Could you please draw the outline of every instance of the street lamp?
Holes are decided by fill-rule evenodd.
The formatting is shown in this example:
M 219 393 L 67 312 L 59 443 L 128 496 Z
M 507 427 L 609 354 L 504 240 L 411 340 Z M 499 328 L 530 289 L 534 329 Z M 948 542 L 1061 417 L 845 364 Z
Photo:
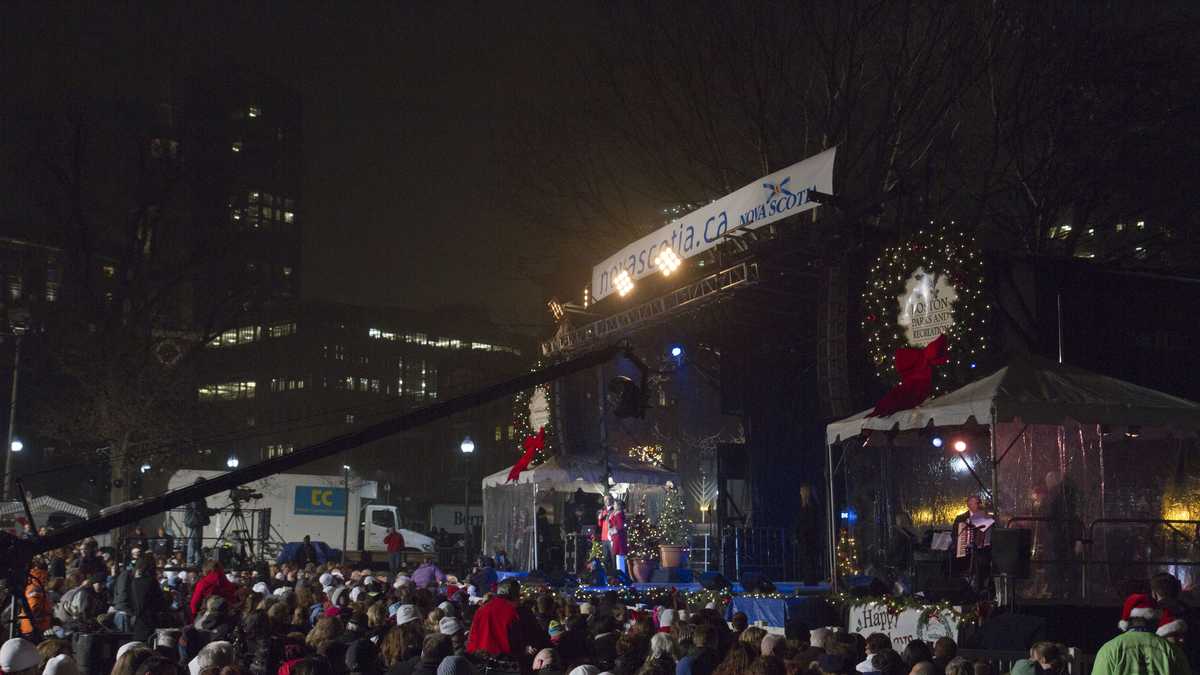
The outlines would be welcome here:
M 19 452 L 23 449 L 23 444 L 14 437 L 15 418 L 16 414 L 22 337 L 25 332 L 25 324 L 19 319 L 11 324 L 11 333 L 3 334 L 14 338 L 13 368 L 7 434 L 7 439 L 11 452 L 6 454 L 4 464 L 3 499 L 9 499 L 13 496 L 14 478 L 14 453 Z
M 234 454 L 232 454 L 227 458 L 226 464 L 229 469 L 235 469 L 239 467 L 240 461 L 238 457 Z
M 143 474 L 148 473 L 152 468 L 150 463 L 146 462 L 140 466 L 140 472 Z
M 342 562 L 345 563 L 347 559 L 348 532 L 350 499 L 349 498 L 349 477 L 351 468 L 348 464 L 344 464 L 342 468 L 344 475 L 344 495 L 345 493 L 344 510 L 343 539 L 342 554 Z
M 460 449 L 466 462 L 466 477 L 464 481 L 464 513 L 463 517 L 464 537 L 464 569 L 470 569 L 470 543 L 471 538 L 469 520 L 469 500 L 471 476 L 471 465 L 469 460 L 475 449 L 475 444 L 469 435 L 464 437 L 460 445 Z
M 23 450 L 23 442 L 18 439 L 13 439 L 10 444 L 10 448 L 11 452 L 18 453 Z

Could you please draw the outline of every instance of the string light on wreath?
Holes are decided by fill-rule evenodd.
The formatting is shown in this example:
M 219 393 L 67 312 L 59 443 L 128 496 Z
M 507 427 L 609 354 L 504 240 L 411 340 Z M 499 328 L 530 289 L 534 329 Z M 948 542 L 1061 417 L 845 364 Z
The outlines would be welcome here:
M 873 263 L 864 292 L 862 328 L 871 361 L 878 377 L 889 386 L 899 382 L 893 361 L 896 349 L 910 346 L 904 329 L 899 325 L 900 299 L 909 291 L 908 283 L 918 269 L 948 285 L 956 296 L 952 306 L 953 322 L 936 329 L 947 336 L 952 362 L 934 371 L 934 392 L 938 393 L 973 380 L 980 374 L 977 368 L 980 357 L 988 351 L 987 323 L 990 307 L 984 296 L 985 277 L 982 255 L 972 235 L 952 223 L 942 226 L 931 225 L 929 229 L 919 231 L 911 238 L 886 248 Z
M 536 390 L 544 395 L 550 418 L 545 426 L 545 442 L 543 448 L 538 451 L 530 465 L 530 468 L 540 465 L 550 456 L 557 454 L 557 436 L 554 415 L 555 410 L 553 388 L 547 384 L 536 388 L 522 391 L 513 397 L 512 424 L 515 431 L 514 438 L 509 439 L 513 443 L 515 451 L 519 455 L 524 451 L 523 444 L 525 438 L 536 435 L 538 430 L 532 427 L 530 405 Z M 543 368 L 546 364 L 539 360 L 531 372 Z

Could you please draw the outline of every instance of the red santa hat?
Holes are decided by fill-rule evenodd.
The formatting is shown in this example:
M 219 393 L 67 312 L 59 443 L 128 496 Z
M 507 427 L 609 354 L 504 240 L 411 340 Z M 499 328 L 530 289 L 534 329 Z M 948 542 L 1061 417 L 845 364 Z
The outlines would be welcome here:
M 1158 627 L 1156 633 L 1161 637 L 1167 637 L 1173 635 L 1179 635 L 1187 632 L 1187 625 L 1183 618 L 1174 616 L 1169 607 L 1163 607 L 1160 615 Z
M 1160 613 L 1152 597 L 1145 594 L 1132 594 L 1126 598 L 1123 605 L 1121 619 L 1118 624 L 1120 630 L 1125 631 L 1129 629 L 1129 620 L 1135 618 L 1145 619 L 1148 624 L 1152 624 L 1153 620 L 1159 617 Z

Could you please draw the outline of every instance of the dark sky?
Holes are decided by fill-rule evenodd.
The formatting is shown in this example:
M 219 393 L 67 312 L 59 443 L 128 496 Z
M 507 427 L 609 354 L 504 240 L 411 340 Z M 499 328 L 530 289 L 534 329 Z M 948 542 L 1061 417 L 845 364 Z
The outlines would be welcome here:
M 170 64 L 184 74 L 226 63 L 242 65 L 294 87 L 303 96 L 306 163 L 304 293 L 308 297 L 422 308 L 462 302 L 488 304 L 498 322 L 526 323 L 545 313 L 542 291 L 505 273 L 504 252 L 537 244 L 506 238 L 512 220 L 494 198 L 503 167 L 496 150 L 524 107 L 560 93 L 562 79 L 574 73 L 571 46 L 590 38 L 592 21 L 577 8 L 525 3 L 215 3 L 191 3 L 103 3 L 6 5 L 4 27 L 5 91 L 83 87 L 99 91 L 150 83 Z

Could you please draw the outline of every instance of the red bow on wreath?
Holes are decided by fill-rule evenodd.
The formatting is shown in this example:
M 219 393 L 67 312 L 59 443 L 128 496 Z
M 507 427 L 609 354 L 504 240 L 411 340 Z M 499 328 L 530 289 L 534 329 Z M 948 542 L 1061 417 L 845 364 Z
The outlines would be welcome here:
M 523 442 L 524 452 L 521 458 L 514 464 L 509 473 L 506 482 L 514 482 L 518 480 L 520 473 L 527 469 L 536 455 L 537 451 L 544 448 L 545 434 L 544 428 L 539 428 L 537 435 L 526 437 Z
M 945 334 L 939 336 L 923 348 L 898 348 L 895 353 L 895 367 L 901 379 L 900 383 L 887 392 L 877 403 L 874 409 L 868 416 L 886 416 L 918 406 L 928 398 L 932 392 L 933 367 L 948 362 L 948 349 Z

